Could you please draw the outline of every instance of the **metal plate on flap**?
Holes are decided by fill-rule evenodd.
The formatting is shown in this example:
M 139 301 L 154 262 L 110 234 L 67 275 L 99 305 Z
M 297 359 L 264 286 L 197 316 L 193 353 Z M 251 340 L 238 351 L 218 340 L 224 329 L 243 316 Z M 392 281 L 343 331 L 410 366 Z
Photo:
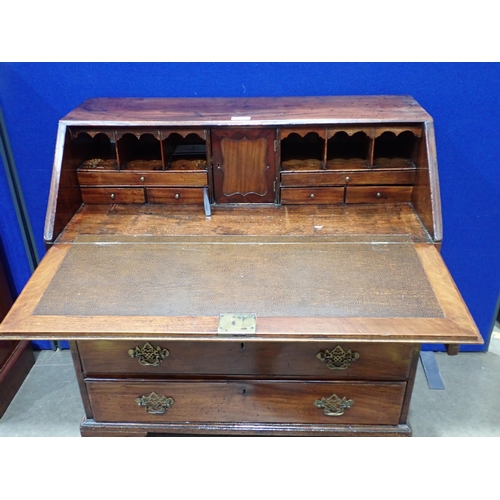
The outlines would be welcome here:
M 252 335 L 256 333 L 256 314 L 251 313 L 247 314 L 225 313 L 219 315 L 218 334 L 221 335 Z

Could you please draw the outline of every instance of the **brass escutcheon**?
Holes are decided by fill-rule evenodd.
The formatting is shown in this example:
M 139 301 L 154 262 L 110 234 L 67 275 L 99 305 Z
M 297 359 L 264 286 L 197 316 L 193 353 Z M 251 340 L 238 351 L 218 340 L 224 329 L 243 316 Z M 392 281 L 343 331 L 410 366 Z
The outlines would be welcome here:
M 327 364 L 325 365 L 330 369 L 347 369 L 350 365 L 352 361 L 354 361 L 360 357 L 359 352 L 353 352 L 352 353 L 350 349 L 344 350 L 339 344 L 331 350 L 326 349 L 318 353 L 316 357 Z
M 129 349 L 128 353 L 131 358 L 138 358 L 139 364 L 146 366 L 157 366 L 169 355 L 169 351 L 167 349 L 163 349 L 159 346 L 155 348 L 147 341 L 141 349 L 138 345 L 135 349 Z
M 164 414 L 168 408 L 170 408 L 174 403 L 174 399 L 164 396 L 160 396 L 154 391 L 148 396 L 144 396 L 140 397 L 135 400 L 138 406 L 145 407 L 146 411 L 150 414 Z
M 346 397 L 340 398 L 335 394 L 333 394 L 328 398 L 323 397 L 321 400 L 314 401 L 314 405 L 318 408 L 323 409 L 323 413 L 327 416 L 340 416 L 344 414 L 346 409 L 350 409 L 354 404 L 354 400 L 347 400 Z

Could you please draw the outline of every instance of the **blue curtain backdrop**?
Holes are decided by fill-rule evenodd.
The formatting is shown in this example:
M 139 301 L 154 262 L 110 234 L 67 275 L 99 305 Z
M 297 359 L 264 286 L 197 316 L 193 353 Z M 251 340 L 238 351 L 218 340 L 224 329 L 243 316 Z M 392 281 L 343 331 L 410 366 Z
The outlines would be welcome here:
M 178 97 L 340 95 L 410 94 L 433 116 L 435 123 L 443 213 L 444 235 L 442 255 L 484 338 L 488 341 L 500 291 L 500 108 L 500 65 L 495 63 L 1 63 L 0 68 L 0 100 L 40 256 L 44 256 L 43 231 L 58 120 L 86 99 L 93 97 Z M 30 274 L 3 169 L 0 175 L 1 215 L 0 234 L 17 293 L 22 289 Z M 463 350 L 481 350 L 485 347 L 463 347 Z

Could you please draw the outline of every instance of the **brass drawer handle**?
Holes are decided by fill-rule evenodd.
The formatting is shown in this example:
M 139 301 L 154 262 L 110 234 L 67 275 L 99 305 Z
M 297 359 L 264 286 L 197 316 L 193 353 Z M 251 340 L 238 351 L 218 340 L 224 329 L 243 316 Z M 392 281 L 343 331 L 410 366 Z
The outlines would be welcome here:
M 152 414 L 164 414 L 174 403 L 174 399 L 164 396 L 160 396 L 154 391 L 148 396 L 144 396 L 140 397 L 135 400 L 138 406 L 145 407 L 147 413 Z
M 169 355 L 169 351 L 167 349 L 163 349 L 159 346 L 155 348 L 147 341 L 142 348 L 138 346 L 134 349 L 130 349 L 128 352 L 131 358 L 138 358 L 139 364 L 146 366 L 157 366 Z
M 330 369 L 339 369 L 343 370 L 348 368 L 353 361 L 357 360 L 360 356 L 358 352 L 353 352 L 349 349 L 345 350 L 338 344 L 334 349 L 330 350 L 326 349 L 318 353 L 316 357 L 327 364 L 325 365 Z
M 323 409 L 323 413 L 327 416 L 340 416 L 344 414 L 346 410 L 351 408 L 354 404 L 354 400 L 347 400 L 346 397 L 340 398 L 335 394 L 333 394 L 328 398 L 323 398 L 319 400 L 314 401 L 314 405 L 318 408 Z

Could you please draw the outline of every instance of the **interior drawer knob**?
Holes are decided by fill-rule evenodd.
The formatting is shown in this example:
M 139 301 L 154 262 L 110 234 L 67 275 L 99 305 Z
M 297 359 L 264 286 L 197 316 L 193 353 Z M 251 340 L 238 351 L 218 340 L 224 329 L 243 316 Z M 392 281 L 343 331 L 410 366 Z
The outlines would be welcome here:
M 180 194 L 178 193 L 177 192 L 174 196 L 175 199 L 179 199 L 180 198 Z
M 310 196 L 311 199 L 315 198 L 315 194 L 313 193 L 311 193 Z
M 320 400 L 314 401 L 314 405 L 318 408 L 323 410 L 323 413 L 327 416 L 340 416 L 344 414 L 346 410 L 351 408 L 354 404 L 354 401 L 346 399 L 346 397 L 340 398 L 335 394 L 333 394 L 327 398 L 324 397 Z
M 316 357 L 320 360 L 324 362 L 329 369 L 339 369 L 343 370 L 348 368 L 353 361 L 357 360 L 360 356 L 358 352 L 353 352 L 349 349 L 345 350 L 339 345 L 330 350 L 328 349 L 319 352 Z
M 140 364 L 146 366 L 157 366 L 169 355 L 169 351 L 158 346 L 156 348 L 148 342 L 146 342 L 143 347 L 136 346 L 134 349 L 130 349 L 128 352 L 131 358 L 137 358 Z
M 135 400 L 138 406 L 145 407 L 147 413 L 152 414 L 164 414 L 175 402 L 173 398 L 168 397 L 164 396 L 160 396 L 154 391 L 148 396 L 141 396 Z
M 141 176 L 140 179 L 141 182 L 145 182 L 146 179 L 145 176 Z
M 114 200 L 115 199 L 115 195 L 113 192 L 110 196 L 110 198 Z
M 377 192 L 376 195 L 377 198 L 379 198 L 383 195 L 379 192 Z

